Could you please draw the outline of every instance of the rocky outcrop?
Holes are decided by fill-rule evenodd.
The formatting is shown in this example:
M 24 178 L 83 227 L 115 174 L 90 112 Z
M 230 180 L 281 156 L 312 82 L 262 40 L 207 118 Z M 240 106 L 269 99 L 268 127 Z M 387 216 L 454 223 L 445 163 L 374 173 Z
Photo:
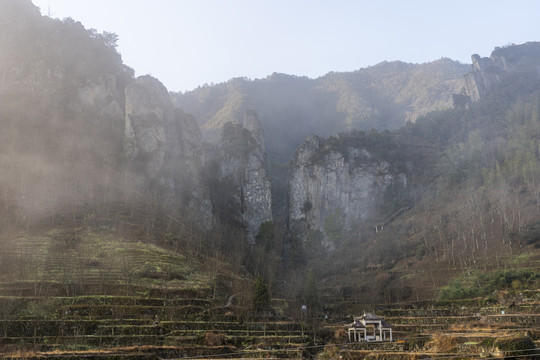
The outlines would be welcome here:
M 251 137 L 256 141 L 252 151 L 248 152 L 245 166 L 244 187 L 243 193 L 244 201 L 244 210 L 243 219 L 247 230 L 248 240 L 253 241 L 259 229 L 260 225 L 264 222 L 272 220 L 271 186 L 267 176 L 266 165 L 266 156 L 263 132 L 262 127 L 258 119 L 258 114 L 254 111 L 246 111 L 243 123 L 243 127 L 250 132 Z
M 202 143 L 201 131 L 195 121 L 194 117 L 184 112 L 180 109 L 175 109 L 175 119 L 176 123 L 179 149 L 179 156 L 168 163 L 172 167 L 171 172 L 175 174 L 175 185 L 176 193 L 180 195 L 184 208 L 190 210 L 191 214 L 200 219 L 202 226 L 208 229 L 212 223 L 212 206 L 207 182 L 204 178 L 204 154 Z
M 193 118 L 182 111 L 174 108 L 166 88 L 158 80 L 148 76 L 142 76 L 127 86 L 125 91 L 126 115 L 124 145 L 124 153 L 130 160 L 134 169 L 143 175 L 146 180 L 157 184 L 171 194 L 164 201 L 170 202 L 171 206 L 194 210 L 201 223 L 207 228 L 211 225 L 211 205 L 207 187 L 202 180 L 202 171 L 204 163 L 200 131 Z
M 216 177 L 217 182 L 213 190 L 217 213 L 220 218 L 227 218 L 245 227 L 248 241 L 253 242 L 261 224 L 272 219 L 272 210 L 271 189 L 266 170 L 266 158 L 263 131 L 256 112 L 250 110 L 245 113 L 242 125 L 230 123 L 225 124 L 220 142 L 217 146 L 217 150 L 215 160 L 218 174 L 210 175 Z
M 110 75 L 106 75 L 101 78 L 97 78 L 87 82 L 83 85 L 79 87 L 77 95 L 77 103 L 80 104 L 81 111 L 87 111 L 87 109 L 98 109 L 99 119 L 103 119 L 106 123 L 124 117 L 124 112 L 122 108 L 121 101 L 123 94 L 118 93 L 117 77 Z M 99 123 L 95 123 L 95 125 L 100 125 Z
M 335 233 L 346 229 L 356 220 L 365 220 L 372 214 L 376 203 L 387 187 L 394 185 L 406 186 L 406 178 L 404 174 L 394 172 L 388 162 L 375 159 L 369 151 L 360 147 L 349 147 L 345 150 L 333 149 L 327 141 L 315 136 L 309 136 L 297 150 L 291 163 L 290 170 L 291 174 L 289 186 L 289 207 L 288 212 L 290 229 L 293 235 L 305 241 L 308 234 L 314 231 L 322 234 L 322 245 L 328 250 L 332 250 L 338 237 Z
M 165 160 L 166 152 L 169 158 L 180 152 L 174 140 L 178 137 L 175 130 L 174 110 L 166 88 L 156 79 L 149 76 L 144 76 L 138 78 L 126 87 L 125 91 L 126 109 L 126 116 L 124 145 L 125 153 L 130 160 L 139 162 L 149 178 L 154 179 L 161 175 Z M 163 179 L 166 183 L 173 179 Z
M 193 117 L 174 107 L 167 90 L 159 81 L 149 76 L 142 76 L 126 87 L 126 112 L 124 153 L 130 160 L 134 169 L 143 175 L 144 180 L 157 184 L 169 194 L 166 201 L 176 208 L 188 209 L 206 228 L 210 227 L 214 216 L 227 223 L 233 223 L 245 227 L 248 240 L 253 242 L 261 223 L 272 220 L 271 205 L 271 192 L 266 170 L 266 158 L 263 131 L 256 112 L 246 111 L 242 125 L 229 123 L 224 128 L 221 141 L 208 156 L 208 162 L 202 147 L 201 132 Z
M 540 80 L 540 42 L 529 42 L 521 45 L 514 45 L 502 48 L 496 48 L 489 58 L 482 58 L 476 54 L 472 55 L 472 71 L 465 75 L 466 87 L 466 92 L 472 101 L 477 101 L 486 95 L 508 75 L 517 74 L 525 74 L 531 79 Z

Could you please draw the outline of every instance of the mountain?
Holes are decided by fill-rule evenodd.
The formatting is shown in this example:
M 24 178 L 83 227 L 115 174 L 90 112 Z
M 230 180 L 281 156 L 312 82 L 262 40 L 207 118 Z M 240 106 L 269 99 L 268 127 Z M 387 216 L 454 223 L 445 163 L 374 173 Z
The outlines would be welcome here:
M 2 80 L 0 86 L 1 124 L 0 164 L 4 170 L 0 176 L 4 212 L 20 221 L 39 223 L 69 213 L 72 219 L 83 218 L 90 213 L 99 218 L 114 217 L 119 208 L 141 218 L 140 226 L 148 232 L 152 229 L 193 226 L 203 231 L 210 231 L 216 222 L 222 221 L 223 198 L 229 196 L 211 188 L 214 162 L 220 168 L 219 181 L 234 173 L 238 175 L 228 180 L 236 190 L 234 208 L 226 211 L 239 213 L 234 219 L 240 227 L 246 227 L 249 239 L 253 240 L 261 223 L 271 220 L 270 186 L 265 174 L 266 159 L 263 135 L 255 111 L 246 117 L 245 127 L 238 130 L 247 144 L 239 153 L 230 137 L 211 149 L 203 144 L 200 130 L 193 117 L 174 106 L 167 90 L 160 81 L 149 76 L 133 77 L 133 71 L 124 65 L 116 49 L 116 35 L 88 30 L 72 19 L 55 20 L 42 16 L 30 1 L 2 0 L 2 27 L 0 72 Z
M 469 70 L 469 66 L 447 59 L 441 59 L 427 64 L 409 64 L 401 62 L 387 62 L 352 72 L 336 73 L 332 72 L 317 79 L 275 73 L 263 79 L 252 80 L 237 78 L 221 84 L 204 86 L 189 92 L 172 94 L 174 104 L 196 117 L 206 139 L 213 141 L 225 123 L 239 121 L 246 110 L 257 109 L 265 133 L 269 160 L 283 162 L 290 160 L 295 148 L 309 135 L 314 134 L 325 137 L 336 133 L 358 129 L 368 131 L 372 129 L 396 129 L 428 112 L 452 107 L 452 94 L 460 92 L 465 86 L 463 75 Z M 283 128 L 289 129 L 284 134 Z
M 539 204 L 540 149 L 538 145 L 540 126 L 540 73 L 538 68 L 540 43 L 529 43 L 494 50 L 490 58 L 482 59 L 473 54 L 473 70 L 467 74 L 469 103 L 454 108 L 427 114 L 411 124 L 392 132 L 350 132 L 324 140 L 314 137 L 308 138 L 293 157 L 288 199 L 290 206 L 289 224 L 297 235 L 291 241 L 304 248 L 303 259 L 305 266 L 317 269 L 321 282 L 319 289 L 327 294 L 357 293 L 373 300 L 383 297 L 388 302 L 419 298 L 428 293 L 448 299 L 488 295 L 481 273 L 496 273 L 506 269 L 537 269 L 540 260 L 539 245 Z M 515 289 L 538 287 L 538 280 L 515 275 Z M 355 185 L 366 179 L 361 187 Z M 510 281 L 501 283 L 510 286 Z
M 236 79 L 183 94 L 171 94 L 159 80 L 147 75 L 135 78 L 116 50 L 116 35 L 87 29 L 73 19 L 55 20 L 42 16 L 29 0 L 0 0 L 0 323 L 2 355 L 11 358 L 75 358 L 142 359 L 216 356 L 238 358 L 365 357 L 370 350 L 352 350 L 344 344 L 349 315 L 374 310 L 391 318 L 397 342 L 376 351 L 379 357 L 430 356 L 439 352 L 471 355 L 471 348 L 484 354 L 514 355 L 514 349 L 536 349 L 540 274 L 540 42 L 496 48 L 488 59 L 474 55 L 472 68 L 444 59 L 428 64 L 385 63 L 350 73 L 331 73 L 317 80 L 278 74 L 259 80 Z
M 0 97 L 2 130 L 0 134 L 0 163 L 3 169 L 0 181 L 4 212 L 28 221 L 50 216 L 55 217 L 59 210 L 75 213 L 78 206 L 91 201 L 100 205 L 117 190 L 109 181 L 114 176 L 118 175 L 122 152 L 122 141 L 124 125 L 124 88 L 132 79 L 132 70 L 125 66 L 115 48 L 115 36 L 87 30 L 79 23 L 69 18 L 62 22 L 42 17 L 29 0 L 2 0 L 1 22 Z
M 361 293 L 373 303 L 436 297 L 451 280 L 464 275 L 463 289 L 482 271 L 498 271 L 504 268 L 530 268 L 538 264 L 538 180 L 540 175 L 538 139 L 539 89 L 538 42 L 496 49 L 488 60 L 473 55 L 473 71 L 465 75 L 467 66 L 445 59 L 420 65 L 391 62 L 348 73 L 330 73 L 318 79 L 276 74 L 260 80 L 236 79 L 183 94 L 171 94 L 159 80 L 146 75 L 136 78 L 116 50 L 116 35 L 86 29 L 73 19 L 55 20 L 42 16 L 29 0 L 0 0 L 0 55 L 0 210 L 3 239 L 31 238 L 36 233 L 68 243 L 94 243 L 94 235 L 158 245 L 167 251 L 206 259 L 209 263 L 226 260 L 238 278 L 258 274 L 284 296 L 306 299 L 308 272 L 317 282 L 320 299 L 330 299 L 333 294 Z M 515 287 L 530 288 L 536 279 L 518 278 Z M 238 282 L 231 281 L 219 288 L 230 295 Z M 3 261 L 10 263 L 9 253 L 2 253 Z M 5 273 L 4 281 L 10 281 L 13 272 Z M 216 268 L 208 266 L 215 282 Z M 474 293 L 470 288 L 459 296 Z

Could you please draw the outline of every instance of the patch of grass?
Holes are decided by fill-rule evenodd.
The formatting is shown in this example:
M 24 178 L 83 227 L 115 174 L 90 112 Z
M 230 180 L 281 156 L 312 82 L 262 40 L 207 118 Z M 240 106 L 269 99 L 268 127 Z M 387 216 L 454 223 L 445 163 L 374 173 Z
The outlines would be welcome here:
M 534 253 L 523 253 L 518 255 L 517 255 L 512 258 L 512 263 L 516 265 L 517 265 L 529 262 L 534 257 Z
M 490 273 L 473 275 L 474 276 L 456 278 L 446 286 L 440 289 L 439 300 L 453 300 L 489 296 L 494 290 L 511 289 L 515 290 L 526 289 L 532 289 L 537 288 L 540 281 L 540 277 L 535 271 L 527 269 L 521 269 L 517 270 L 501 270 Z

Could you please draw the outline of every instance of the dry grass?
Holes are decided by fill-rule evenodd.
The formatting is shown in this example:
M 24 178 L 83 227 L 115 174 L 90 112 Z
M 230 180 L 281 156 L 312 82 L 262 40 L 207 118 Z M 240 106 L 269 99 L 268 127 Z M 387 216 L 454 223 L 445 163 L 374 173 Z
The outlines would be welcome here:
M 207 332 L 205 335 L 205 341 L 206 345 L 211 346 L 220 346 L 224 345 L 226 341 L 226 337 L 225 335 L 221 333 Z
M 343 328 L 338 328 L 340 329 L 336 329 L 334 333 L 334 341 L 338 342 L 345 342 L 347 339 L 348 341 L 348 335 L 347 331 Z
M 502 325 L 500 324 L 489 324 L 478 322 L 469 322 L 471 323 L 455 324 L 450 324 L 447 331 L 454 332 L 465 332 L 465 333 L 474 331 L 475 332 L 492 332 L 501 329 Z
M 177 349 L 173 346 L 162 346 L 144 345 L 140 346 L 136 346 L 118 347 L 94 349 L 80 350 L 64 350 L 56 349 L 52 351 L 29 351 L 26 353 L 29 357 L 31 353 L 33 357 L 38 355 L 45 356 L 50 356 L 55 355 L 59 356 L 76 354 L 79 355 L 100 354 L 101 355 L 112 354 L 135 353 L 146 353 L 154 351 L 157 349 Z M 12 353 L 13 358 L 15 354 L 16 353 Z
M 36 351 L 28 349 L 7 349 L 4 347 L 0 353 L 0 357 L 6 359 L 16 359 L 20 360 L 25 359 L 29 359 L 34 357 L 37 355 Z
M 429 352 L 438 353 L 452 353 L 457 351 L 457 345 L 461 343 L 458 337 L 450 336 L 436 336 L 430 341 L 426 344 L 426 348 Z

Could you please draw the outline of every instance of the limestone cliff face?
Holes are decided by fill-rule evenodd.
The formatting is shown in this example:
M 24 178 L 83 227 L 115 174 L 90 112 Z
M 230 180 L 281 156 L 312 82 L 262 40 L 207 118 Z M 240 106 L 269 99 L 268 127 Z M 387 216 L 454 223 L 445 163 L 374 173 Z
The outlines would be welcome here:
M 105 75 L 102 77 L 89 80 L 78 88 L 76 102 L 81 112 L 86 112 L 93 108 L 97 110 L 96 116 L 89 119 L 95 126 L 106 126 L 111 123 L 119 123 L 124 119 L 123 100 L 123 94 L 120 94 L 118 89 L 117 78 L 111 75 Z
M 472 55 L 472 71 L 465 75 L 466 87 L 467 94 L 472 101 L 477 101 L 484 96 L 507 76 L 513 74 L 525 74 L 533 79 L 540 80 L 540 42 L 530 42 L 520 45 L 514 45 L 502 48 L 498 48 L 494 50 L 489 58 L 482 58 L 476 54 Z
M 354 220 L 365 220 L 370 216 L 377 200 L 388 186 L 395 184 L 406 185 L 406 178 L 404 174 L 396 174 L 391 171 L 391 167 L 388 162 L 374 159 L 371 153 L 363 148 L 349 147 L 344 153 L 330 148 L 326 141 L 316 136 L 309 136 L 297 150 L 291 163 L 291 174 L 289 186 L 289 227 L 293 234 L 304 240 L 310 231 L 317 231 L 323 234 L 323 246 L 328 250 L 332 250 L 335 246 L 334 240 L 329 232 L 329 228 L 338 224 L 345 229 L 349 227 Z
M 255 111 L 246 111 L 242 125 L 238 124 L 227 123 L 223 129 L 222 138 L 217 147 L 216 162 L 217 172 L 216 176 L 217 182 L 213 188 L 217 205 L 217 211 L 231 220 L 240 224 L 245 227 L 248 241 L 253 242 L 260 226 L 264 222 L 272 220 L 271 201 L 271 189 L 266 170 L 266 157 L 262 127 Z
M 248 240 L 253 241 L 259 229 L 261 223 L 272 220 L 271 201 L 271 187 L 267 176 L 266 165 L 266 156 L 263 131 L 256 112 L 252 111 L 247 111 L 244 118 L 243 127 L 249 131 L 256 143 L 253 149 L 247 156 L 247 161 L 245 166 L 244 187 L 243 193 L 244 199 L 244 212 L 243 217 L 247 230 Z
M 207 228 L 211 225 L 211 205 L 207 187 L 202 180 L 202 172 L 204 161 L 200 131 L 193 118 L 182 111 L 174 108 L 166 88 L 158 80 L 148 76 L 141 76 L 125 88 L 125 103 L 126 109 L 124 145 L 124 153 L 131 160 L 133 167 L 148 181 L 158 184 L 170 194 L 165 201 L 170 202 L 170 206 L 193 210 L 193 215 L 199 217 L 201 223 Z
M 149 76 L 144 76 L 138 78 L 126 87 L 125 91 L 126 109 L 126 116 L 124 145 L 125 152 L 130 160 L 140 162 L 149 178 L 154 179 L 161 175 L 165 161 L 166 151 L 168 157 L 177 155 L 179 151 L 178 147 L 174 140 L 177 136 L 175 129 L 174 109 L 168 95 L 167 89 L 156 79 Z M 168 178 L 165 182 L 172 180 Z
M 7 194 L 4 201 L 18 208 L 22 215 L 38 219 L 89 204 L 104 209 L 103 204 L 113 198 L 111 180 L 119 167 L 124 125 L 123 98 L 123 84 L 131 78 L 130 70 L 122 64 L 120 56 L 112 44 L 99 34 L 85 29 L 81 24 L 69 19 L 62 21 L 43 16 L 30 0 L 1 0 L 0 5 L 0 154 L 0 168 L 4 170 L 0 176 L 0 192 Z M 24 187 L 19 187 L 13 179 L 28 179 Z

